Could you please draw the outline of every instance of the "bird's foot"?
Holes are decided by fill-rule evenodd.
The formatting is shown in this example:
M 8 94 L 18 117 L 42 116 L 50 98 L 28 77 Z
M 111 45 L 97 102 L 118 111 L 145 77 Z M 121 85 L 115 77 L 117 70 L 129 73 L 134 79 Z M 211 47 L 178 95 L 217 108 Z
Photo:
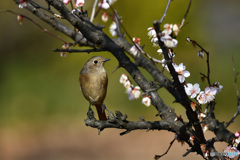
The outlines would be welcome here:
M 109 110 L 107 108 L 105 104 L 103 104 L 101 105 L 102 109 L 102 113 L 103 112 L 106 110 L 108 114 L 108 116 L 110 119 L 114 119 L 114 114 Z
M 92 110 L 90 106 L 89 107 L 87 114 L 88 118 L 91 119 L 95 119 L 93 110 Z

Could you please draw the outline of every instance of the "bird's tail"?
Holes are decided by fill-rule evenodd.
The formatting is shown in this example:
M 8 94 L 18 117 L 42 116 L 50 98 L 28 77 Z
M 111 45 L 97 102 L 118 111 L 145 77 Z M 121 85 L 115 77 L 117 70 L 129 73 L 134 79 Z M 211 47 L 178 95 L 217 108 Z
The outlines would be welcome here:
M 96 107 L 99 119 L 100 120 L 105 120 L 103 121 L 107 120 L 107 118 L 105 112 L 102 108 L 102 105 L 95 105 L 95 107 Z

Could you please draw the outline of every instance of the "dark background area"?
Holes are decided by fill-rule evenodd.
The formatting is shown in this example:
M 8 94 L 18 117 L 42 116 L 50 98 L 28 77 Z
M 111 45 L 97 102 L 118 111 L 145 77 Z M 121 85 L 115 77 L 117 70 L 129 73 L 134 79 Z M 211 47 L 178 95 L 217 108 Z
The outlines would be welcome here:
M 113 111 L 118 110 L 127 114 L 130 120 L 138 120 L 141 115 L 147 120 L 157 120 L 156 111 L 152 106 L 148 108 L 141 104 L 141 99 L 129 102 L 124 87 L 119 82 L 120 75 L 127 72 L 121 68 L 112 73 L 118 62 L 109 52 L 97 53 L 76 53 L 68 54 L 66 58 L 60 57 L 59 53 L 54 53 L 51 49 L 61 48 L 62 42 L 44 33 L 36 25 L 24 19 L 23 24 L 19 25 L 16 15 L 0 11 L 0 160 L 70 160 L 81 159 L 88 160 L 95 159 L 109 160 L 136 159 L 140 160 L 153 159 L 154 154 L 161 154 L 165 152 L 170 142 L 174 138 L 174 134 L 164 131 L 135 131 L 124 136 L 119 136 L 120 130 L 112 129 L 104 130 L 99 137 L 97 130 L 85 126 L 84 122 L 88 108 L 88 102 L 83 98 L 78 81 L 79 72 L 87 59 L 98 54 L 111 59 L 105 66 L 109 77 L 108 93 L 105 102 L 108 108 Z M 231 1 L 217 0 L 203 1 L 193 1 L 187 20 L 188 24 L 180 31 L 178 38 L 178 47 L 174 49 L 176 56 L 174 60 L 178 64 L 183 62 L 192 75 L 186 79 L 187 83 L 199 83 L 202 91 L 207 84 L 200 81 L 200 72 L 206 73 L 206 58 L 202 59 L 196 56 L 199 49 L 193 47 L 184 40 L 189 37 L 200 43 L 204 48 L 210 52 L 211 82 L 220 82 L 224 89 L 216 98 L 216 117 L 221 121 L 229 121 L 236 109 L 236 97 L 232 67 L 232 56 L 234 56 L 236 68 L 240 72 L 240 47 L 239 43 L 240 29 L 240 1 L 235 0 Z M 141 45 L 145 44 L 145 51 L 156 58 L 163 58 L 157 54 L 157 48 L 153 47 L 147 35 L 147 28 L 152 26 L 154 19 L 160 19 L 165 8 L 167 0 L 161 1 L 157 0 L 145 1 L 131 0 L 133 1 L 119 0 L 113 6 L 123 18 L 123 24 L 131 36 L 141 38 Z M 180 23 L 188 5 L 188 1 L 179 0 L 172 3 L 164 23 Z M 30 17 L 52 32 L 64 37 L 64 35 L 56 31 L 30 13 L 18 7 L 12 0 L 0 2 L 0 10 L 10 9 Z M 174 103 L 172 96 L 163 89 L 158 92 L 169 106 L 174 107 L 177 114 L 182 116 L 186 120 L 184 107 Z M 181 159 L 188 146 L 175 143 L 170 151 L 163 159 Z M 233 132 L 239 130 L 239 118 L 228 128 Z M 90 15 L 93 1 L 87 1 L 84 7 Z M 223 143 L 216 146 L 220 152 L 226 148 L 227 144 Z M 104 31 L 109 34 L 109 26 L 111 22 L 107 22 Z M 187 159 L 193 158 L 198 159 L 202 157 L 191 154 Z M 94 22 L 104 24 L 98 17 Z M 207 139 L 214 135 L 207 131 Z M 153 79 L 143 70 L 149 80 Z

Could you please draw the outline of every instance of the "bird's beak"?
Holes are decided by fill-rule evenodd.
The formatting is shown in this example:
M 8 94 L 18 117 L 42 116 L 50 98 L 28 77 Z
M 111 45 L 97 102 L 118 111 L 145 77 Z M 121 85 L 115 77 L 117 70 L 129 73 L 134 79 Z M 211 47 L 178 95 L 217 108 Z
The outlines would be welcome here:
M 112 60 L 108 58 L 109 59 L 106 59 L 102 62 L 105 62 L 110 60 Z

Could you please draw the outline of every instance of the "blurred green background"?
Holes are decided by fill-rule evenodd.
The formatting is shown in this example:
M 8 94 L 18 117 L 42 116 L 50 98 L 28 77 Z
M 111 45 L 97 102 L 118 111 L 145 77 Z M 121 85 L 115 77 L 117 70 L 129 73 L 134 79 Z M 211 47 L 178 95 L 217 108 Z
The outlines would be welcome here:
M 152 159 L 154 154 L 161 154 L 166 150 L 170 141 L 174 135 L 170 133 L 162 131 L 147 132 L 143 131 L 135 131 L 123 137 L 119 136 L 120 130 L 110 129 L 102 132 L 98 137 L 97 130 L 85 126 L 84 122 L 88 108 L 88 103 L 83 97 L 79 87 L 78 78 L 79 72 L 87 59 L 98 54 L 111 59 L 105 66 L 109 77 L 108 95 L 104 102 L 111 111 L 119 110 L 127 114 L 130 120 L 138 120 L 141 115 L 147 120 L 158 120 L 155 116 L 156 110 L 152 106 L 148 108 L 141 104 L 141 100 L 129 101 L 124 88 L 119 82 L 120 75 L 127 72 L 121 68 L 112 73 L 117 65 L 116 59 L 109 53 L 76 53 L 68 54 L 66 58 L 60 57 L 59 53 L 54 53 L 51 49 L 61 48 L 62 42 L 44 33 L 36 26 L 25 19 L 20 26 L 15 15 L 0 11 L 0 131 L 0 160 L 31 160 L 98 159 Z M 237 71 L 240 71 L 240 47 L 239 43 L 240 29 L 240 1 L 236 0 L 231 1 L 217 0 L 193 1 L 191 9 L 187 19 L 188 24 L 180 31 L 178 39 L 179 45 L 174 51 L 176 55 L 175 60 L 177 64 L 183 62 L 192 75 L 185 80 L 189 83 L 199 83 L 202 91 L 207 84 L 200 81 L 200 71 L 205 74 L 207 70 L 205 60 L 197 57 L 198 48 L 193 47 L 185 42 L 186 37 L 190 37 L 200 43 L 204 48 L 210 52 L 211 82 L 219 82 L 224 87 L 221 93 L 216 97 L 216 117 L 221 121 L 229 121 L 236 109 L 236 95 L 233 81 L 232 60 L 233 55 Z M 141 44 L 145 44 L 145 51 L 156 58 L 163 58 L 156 53 L 157 48 L 153 47 L 147 35 L 147 28 L 152 26 L 153 20 L 161 18 L 167 1 L 152 0 L 147 2 L 134 0 L 130 1 L 124 0 L 118 0 L 113 6 L 123 18 L 123 24 L 131 36 L 141 38 Z M 188 5 L 188 1 L 179 0 L 172 3 L 164 23 L 180 23 Z M 27 15 L 42 25 L 50 31 L 64 37 L 64 35 L 56 31 L 27 11 L 19 9 L 13 1 L 0 1 L 0 10 L 9 9 Z M 172 103 L 174 99 L 162 88 L 159 93 L 167 104 L 175 108 L 176 112 L 185 118 L 185 111 L 180 105 Z M 178 142 L 164 159 L 181 159 L 186 150 L 187 146 L 182 147 Z M 239 117 L 229 128 L 233 132 L 239 129 Z M 93 1 L 87 1 L 84 7 L 90 15 Z M 108 27 L 111 22 L 107 22 L 104 31 L 109 34 Z M 98 17 L 94 22 L 104 24 Z M 226 148 L 226 143 L 220 150 Z M 173 151 L 178 148 L 178 154 Z M 153 79 L 146 74 L 149 80 Z

